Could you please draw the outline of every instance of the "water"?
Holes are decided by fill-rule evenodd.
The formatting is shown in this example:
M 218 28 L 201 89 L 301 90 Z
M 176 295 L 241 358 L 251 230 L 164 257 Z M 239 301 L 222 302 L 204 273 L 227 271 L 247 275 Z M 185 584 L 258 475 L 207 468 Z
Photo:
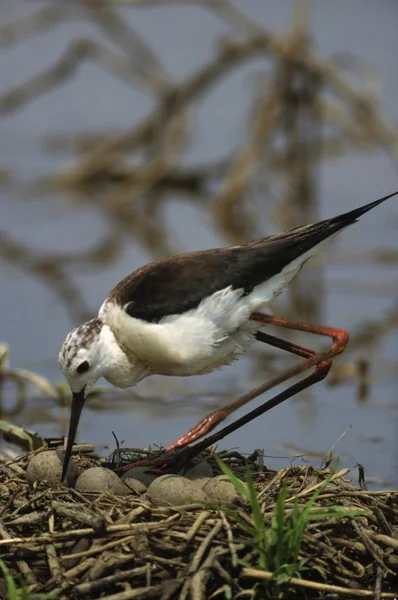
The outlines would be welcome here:
M 59 191 L 37 197 L 26 195 L 26 184 L 75 162 L 70 154 L 46 151 L 43 141 L 52 134 L 122 130 L 149 114 L 154 105 L 150 96 L 112 77 L 89 61 L 68 81 L 1 120 L 0 166 L 10 169 L 14 184 L 0 189 L 0 230 L 29 249 L 29 256 L 71 253 L 88 250 L 109 231 L 109 218 L 95 206 L 95 197 L 86 205 Z M 358 402 L 355 377 L 333 388 L 321 382 L 311 392 L 281 406 L 232 435 L 223 444 L 248 452 L 263 447 L 267 455 L 284 457 L 265 459 L 270 466 L 283 467 L 289 453 L 326 452 L 348 426 L 352 426 L 337 447 L 345 465 L 364 464 L 368 474 L 397 484 L 397 369 L 398 349 L 396 329 L 391 329 L 377 346 L 355 346 L 335 363 L 351 365 L 359 353 L 372 362 L 370 395 L 365 402 Z M 213 375 L 185 380 L 151 378 L 128 392 L 126 401 L 110 398 L 107 411 L 85 409 L 78 438 L 113 448 L 112 430 L 129 446 L 170 443 L 213 407 L 220 404 L 220 395 L 234 396 L 262 380 L 255 360 L 264 350 L 256 348 L 252 356 Z M 368 319 L 382 321 L 397 303 L 396 262 L 389 265 L 349 259 L 350 253 L 365 254 L 382 247 L 398 251 L 398 206 L 395 198 L 364 217 L 359 224 L 345 232 L 325 256 L 325 288 L 322 309 L 323 322 L 347 328 L 354 336 Z M 58 284 L 52 287 L 4 257 L 0 261 L 0 339 L 10 344 L 12 366 L 37 371 L 54 382 L 61 381 L 56 358 L 66 333 L 78 323 L 62 300 Z M 397 122 L 398 66 L 394 58 L 398 50 L 397 36 L 398 12 L 395 1 L 381 3 L 355 2 L 314 3 L 311 21 L 318 53 L 324 57 L 350 51 L 373 64 L 382 82 L 381 112 L 389 123 Z M 198 6 L 126 9 L 120 11 L 162 59 L 167 75 L 176 80 L 181 80 L 212 57 L 218 37 L 229 32 L 225 24 Z M 233 72 L 201 99 L 195 112 L 193 142 L 184 154 L 183 163 L 189 165 L 220 160 L 243 140 L 257 76 L 270 63 L 257 59 Z M 319 176 L 319 212 L 321 219 L 358 206 L 398 188 L 397 170 L 392 160 L 381 151 L 369 153 L 351 153 L 323 164 Z M 78 18 L 1 50 L 0 59 L 1 95 L 54 63 L 72 40 L 84 37 L 104 42 L 106 38 L 89 19 Z M 73 267 L 66 271 L 80 291 L 85 308 L 94 314 L 113 285 L 129 272 L 152 259 L 137 241 L 121 233 L 122 252 L 114 263 L 92 269 Z M 176 250 L 192 250 L 222 245 L 227 240 L 211 226 L 208 212 L 188 198 L 176 196 L 167 201 L 164 213 Z M 65 433 L 66 420 L 47 398 L 34 396 L 14 420 L 50 436 Z M 277 34 L 287 30 L 291 17 L 291 2 L 246 1 L 237 3 L 252 19 Z M 0 5 L 1 23 L 7 23 L 39 9 L 46 4 L 16 1 Z M 270 219 L 271 199 L 264 199 L 263 233 L 277 232 L 277 224 Z M 9 409 L 14 400 L 6 400 Z

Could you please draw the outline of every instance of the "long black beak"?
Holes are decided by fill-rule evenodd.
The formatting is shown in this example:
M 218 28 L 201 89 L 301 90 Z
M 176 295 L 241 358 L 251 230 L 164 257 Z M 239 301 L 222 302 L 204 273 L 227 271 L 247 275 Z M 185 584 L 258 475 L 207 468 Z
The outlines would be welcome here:
M 72 399 L 71 413 L 67 443 L 63 465 L 61 480 L 62 482 L 65 478 L 71 456 L 72 452 L 72 448 L 74 443 L 82 409 L 84 404 L 85 398 L 85 389 L 83 388 L 80 392 L 74 393 Z

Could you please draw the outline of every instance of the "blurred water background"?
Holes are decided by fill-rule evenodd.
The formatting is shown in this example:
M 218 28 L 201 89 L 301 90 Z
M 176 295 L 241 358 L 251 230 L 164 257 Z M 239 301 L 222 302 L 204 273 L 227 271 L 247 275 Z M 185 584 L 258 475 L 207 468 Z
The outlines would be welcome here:
M 397 165 L 398 161 L 398 7 L 395 1 L 274 2 L 270 0 L 208 1 L 41 2 L 0 0 L 0 340 L 10 347 L 10 368 L 28 369 L 55 384 L 62 383 L 56 358 L 67 331 L 96 313 L 108 291 L 126 274 L 151 260 L 178 252 L 236 243 L 349 210 L 398 189 Z M 262 447 L 266 464 L 278 469 L 293 460 L 320 463 L 327 450 L 346 431 L 334 451 L 344 465 L 364 464 L 370 484 L 397 484 L 398 360 L 398 202 L 395 197 L 372 212 L 341 236 L 316 263 L 309 264 L 273 309 L 284 315 L 347 328 L 351 334 L 350 348 L 336 362 L 328 381 L 289 401 L 224 440 L 223 446 L 246 452 Z M 126 447 L 170 443 L 204 415 L 293 362 L 274 350 L 255 346 L 249 356 L 215 374 L 189 379 L 154 377 L 123 393 L 108 389 L 90 398 L 80 424 L 79 440 L 95 443 L 103 454 L 114 447 L 112 430 Z M 50 437 L 66 434 L 69 413 L 61 387 L 55 400 L 32 383 L 19 392 L 3 363 L 1 391 L 1 417 Z M 292 334 L 289 339 L 315 346 L 319 341 Z

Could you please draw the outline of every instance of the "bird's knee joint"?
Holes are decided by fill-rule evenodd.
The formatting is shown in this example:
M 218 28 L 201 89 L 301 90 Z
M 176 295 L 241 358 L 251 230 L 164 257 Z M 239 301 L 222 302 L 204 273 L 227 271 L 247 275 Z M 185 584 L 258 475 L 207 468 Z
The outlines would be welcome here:
M 337 330 L 333 336 L 333 346 L 334 350 L 338 353 L 340 353 L 344 351 L 349 342 L 349 334 L 346 330 L 342 329 L 338 330 Z
M 318 376 L 320 379 L 324 379 L 328 374 L 332 366 L 332 359 L 328 359 L 321 362 L 316 365 L 315 372 Z

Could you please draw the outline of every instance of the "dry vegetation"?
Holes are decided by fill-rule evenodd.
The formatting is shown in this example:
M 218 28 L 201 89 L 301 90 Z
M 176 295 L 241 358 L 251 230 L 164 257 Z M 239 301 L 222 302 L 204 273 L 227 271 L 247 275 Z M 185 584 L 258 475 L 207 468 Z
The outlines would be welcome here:
M 145 497 L 117 497 L 109 494 L 83 495 L 72 489 L 48 487 L 44 482 L 29 490 L 25 477 L 28 456 L 12 462 L 1 462 L 0 512 L 0 538 L 1 556 L 8 566 L 28 580 L 30 592 L 49 592 L 57 599 L 87 598 L 113 600 L 156 598 L 162 599 L 255 598 L 291 597 L 300 598 L 394 598 L 398 590 L 395 576 L 398 569 L 398 494 L 391 491 L 371 492 L 348 481 L 348 468 L 332 473 L 329 468 L 293 467 L 276 472 L 260 469 L 252 462 L 253 474 L 259 510 L 266 528 L 273 526 L 282 485 L 287 487 L 283 509 L 285 516 L 292 512 L 295 502 L 301 510 L 317 494 L 309 511 L 298 560 L 306 563 L 298 571 L 299 577 L 292 577 L 278 586 L 271 572 L 260 567 L 261 555 L 255 534 L 256 515 L 252 505 L 244 500 L 232 509 L 219 509 L 215 506 L 189 505 L 178 507 L 157 507 Z M 241 477 L 244 458 L 235 452 L 221 454 L 225 463 Z M 99 464 L 98 460 L 81 457 L 80 466 Z M 272 547 L 272 559 L 284 549 Z M 209 461 L 218 469 L 212 452 Z M 355 512 L 364 516 L 343 516 Z

